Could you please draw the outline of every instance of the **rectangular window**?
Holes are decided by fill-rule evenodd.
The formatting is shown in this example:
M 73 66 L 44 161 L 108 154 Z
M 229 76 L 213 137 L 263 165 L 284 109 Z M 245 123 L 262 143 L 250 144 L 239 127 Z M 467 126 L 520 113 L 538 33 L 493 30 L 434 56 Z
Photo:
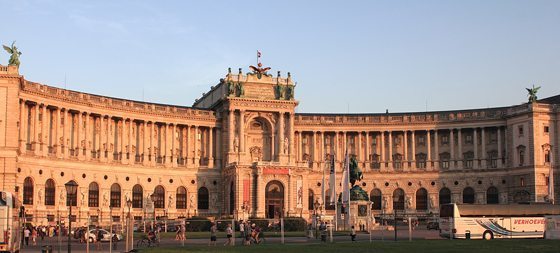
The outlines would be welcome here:
M 524 131 L 523 126 L 518 126 L 518 134 L 519 136 L 523 136 L 524 135 Z
M 441 139 L 441 143 L 442 145 L 446 145 L 449 144 L 449 136 L 447 135 L 442 135 Z
M 93 222 L 94 223 L 99 221 L 99 217 L 97 215 L 94 215 L 90 216 L 90 222 Z
M 113 223 L 114 222 L 120 222 L 120 216 L 112 216 Z
M 473 138 L 472 134 L 466 134 L 465 137 L 465 144 L 472 144 L 473 142 Z
M 441 168 L 444 169 L 449 169 L 449 161 L 445 160 L 443 161 L 441 161 Z
M 549 126 L 544 126 L 544 133 L 548 134 L 549 132 Z
M 421 145 L 425 145 L 425 137 L 423 136 L 419 136 L 418 139 L 418 144 Z
M 47 221 L 50 222 L 54 222 L 55 220 L 55 216 L 53 215 L 47 215 Z

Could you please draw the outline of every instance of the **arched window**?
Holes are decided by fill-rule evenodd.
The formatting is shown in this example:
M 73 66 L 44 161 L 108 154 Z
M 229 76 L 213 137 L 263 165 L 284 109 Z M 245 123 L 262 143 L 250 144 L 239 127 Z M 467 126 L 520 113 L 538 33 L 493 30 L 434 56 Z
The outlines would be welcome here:
M 393 209 L 396 210 L 404 210 L 404 204 L 405 194 L 403 190 L 399 188 L 397 189 L 395 189 L 393 193 Z
M 466 204 L 474 204 L 475 202 L 475 194 L 474 189 L 470 187 L 466 187 L 463 191 L 463 203 Z
M 202 187 L 200 188 L 199 188 L 197 193 L 198 203 L 197 202 L 198 209 L 205 210 L 209 209 L 209 193 L 207 188 L 206 187 Z
M 421 188 L 417 190 L 416 195 L 416 210 L 419 211 L 424 211 L 428 209 L 428 193 L 426 189 L 425 188 Z
M 48 179 L 45 184 L 45 205 L 55 206 L 55 183 L 53 179 Z
M 447 204 L 451 203 L 451 193 L 449 189 L 445 187 L 439 191 L 439 205 Z
M 382 208 L 382 194 L 380 190 L 376 188 L 377 189 L 373 189 L 370 193 L 370 199 L 372 202 L 371 209 L 374 210 L 381 210 Z
M 121 207 L 121 188 L 119 184 L 115 183 L 111 186 L 110 191 L 110 207 Z
M 141 185 L 137 184 L 133 186 L 132 193 L 132 208 L 143 208 L 143 199 L 144 201 L 143 192 L 143 188 Z
M 93 182 L 89 184 L 88 197 L 88 207 L 99 207 L 99 187 L 97 183 L 95 182 Z
M 178 187 L 176 193 L 176 209 L 186 209 L 187 207 L 187 193 L 186 188 L 181 186 L 182 187 Z
M 155 195 L 154 208 L 165 208 L 165 191 L 163 187 L 164 186 L 159 185 L 155 187 L 154 192 L 153 194 Z
M 23 188 L 23 204 L 33 205 L 34 187 L 33 179 L 29 177 L 26 177 L 24 181 Z
M 309 189 L 308 192 L 308 210 L 314 210 L 314 203 L 315 199 L 313 190 Z
M 499 192 L 497 188 L 493 186 L 492 186 L 487 189 L 486 197 L 487 203 L 488 204 L 499 204 Z

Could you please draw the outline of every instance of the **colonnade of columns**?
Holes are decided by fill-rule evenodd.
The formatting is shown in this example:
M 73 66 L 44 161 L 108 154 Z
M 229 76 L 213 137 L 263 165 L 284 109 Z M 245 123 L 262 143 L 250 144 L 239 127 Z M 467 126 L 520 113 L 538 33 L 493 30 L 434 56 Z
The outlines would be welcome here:
M 308 163 L 311 168 L 323 168 L 326 154 L 334 154 L 337 162 L 342 164 L 346 150 L 357 159 L 363 168 L 368 168 L 384 170 L 449 169 L 456 169 L 500 168 L 504 166 L 503 160 L 507 157 L 505 145 L 504 126 L 440 129 L 412 130 L 370 131 L 295 131 L 297 146 L 297 162 Z
M 128 117 L 124 115 L 109 115 L 104 113 L 81 111 L 57 105 L 50 105 L 33 101 L 26 101 L 22 99 L 20 103 L 19 148 L 21 153 L 55 157 L 63 159 L 94 160 L 105 162 L 118 162 L 124 164 L 141 164 L 147 166 L 163 165 L 167 167 L 186 166 L 196 167 L 201 166 L 214 167 L 215 160 L 221 160 L 219 146 L 214 144 L 214 140 L 219 140 L 220 131 L 214 126 L 205 126 L 180 122 L 162 122 L 154 120 Z

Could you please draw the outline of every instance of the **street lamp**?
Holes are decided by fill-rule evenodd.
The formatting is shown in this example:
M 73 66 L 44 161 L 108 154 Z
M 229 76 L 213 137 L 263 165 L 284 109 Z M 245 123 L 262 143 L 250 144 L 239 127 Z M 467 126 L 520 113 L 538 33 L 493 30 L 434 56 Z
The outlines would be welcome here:
M 396 203 L 398 203 L 400 196 L 397 194 L 396 193 L 393 197 L 393 203 L 394 221 L 394 240 L 397 241 L 397 214 Z
M 150 200 L 152 201 L 153 207 L 153 218 L 152 229 L 155 229 L 156 215 L 155 204 L 157 197 L 155 194 L 156 193 L 154 193 L 150 195 Z
M 131 215 L 130 213 L 132 204 L 132 200 L 130 199 L 129 198 L 126 202 L 127 208 L 128 206 L 127 223 L 127 230 L 126 247 L 126 251 L 129 252 L 133 246 L 132 239 L 132 232 L 133 232 L 131 228 Z
M 315 237 L 317 240 L 318 236 L 318 211 L 320 207 L 320 203 L 318 199 L 316 199 L 314 203 L 315 221 Z
M 74 201 L 77 191 L 78 185 L 75 181 L 71 180 L 65 184 L 65 187 L 68 195 L 67 198 L 70 198 L 69 205 L 69 222 L 68 227 L 69 225 L 68 232 L 68 248 L 67 253 L 71 253 L 71 226 L 72 206 L 74 205 Z

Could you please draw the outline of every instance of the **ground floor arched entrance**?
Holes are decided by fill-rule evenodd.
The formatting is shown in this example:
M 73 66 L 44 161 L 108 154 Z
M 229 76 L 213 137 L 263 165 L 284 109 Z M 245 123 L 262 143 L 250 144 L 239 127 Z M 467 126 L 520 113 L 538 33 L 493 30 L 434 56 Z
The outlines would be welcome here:
M 281 182 L 277 181 L 270 181 L 266 186 L 266 196 L 265 200 L 266 206 L 266 218 L 279 218 L 283 215 L 284 197 L 284 187 Z

